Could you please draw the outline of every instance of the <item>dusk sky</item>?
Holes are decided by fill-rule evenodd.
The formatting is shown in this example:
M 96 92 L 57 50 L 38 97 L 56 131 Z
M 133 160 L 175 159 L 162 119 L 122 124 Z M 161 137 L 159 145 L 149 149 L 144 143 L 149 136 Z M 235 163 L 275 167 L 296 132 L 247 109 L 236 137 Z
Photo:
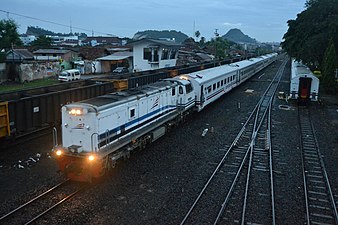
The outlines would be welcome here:
M 106 36 L 106 34 L 132 38 L 137 31 L 150 30 L 175 30 L 183 32 L 189 36 L 193 35 L 194 27 L 208 40 L 214 36 L 215 29 L 218 29 L 218 34 L 223 35 L 231 28 L 238 28 L 251 37 L 262 42 L 281 41 L 284 34 L 287 30 L 287 20 L 296 18 L 297 14 L 304 10 L 305 0 L 283 0 L 279 1 L 265 0 L 127 0 L 123 1 L 111 0 L 41 0 L 1 0 L 0 13 L 0 19 L 12 18 L 19 24 L 19 33 L 25 33 L 28 26 L 37 26 L 54 32 L 69 33 L 71 23 L 73 32 L 83 32 L 90 36 L 94 29 L 94 36 Z M 40 20 L 49 21 L 60 25 L 39 21 Z M 32 17 L 37 19 L 26 18 Z M 24 15 L 19 16 L 14 14 Z

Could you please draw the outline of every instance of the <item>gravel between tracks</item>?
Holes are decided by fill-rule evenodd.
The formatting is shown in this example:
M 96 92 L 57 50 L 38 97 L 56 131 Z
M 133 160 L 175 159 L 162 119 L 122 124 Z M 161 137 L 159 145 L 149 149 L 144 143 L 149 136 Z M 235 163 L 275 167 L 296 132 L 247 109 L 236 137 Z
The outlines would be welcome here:
M 129 160 L 119 162 L 116 168 L 112 173 L 89 190 L 81 194 L 63 205 L 50 215 L 39 221 L 39 224 L 179 224 L 222 156 L 225 148 L 230 145 L 244 122 L 265 89 L 278 68 L 278 62 L 235 89 L 201 112 L 195 113 L 184 123 L 151 145 L 146 150 L 133 152 Z M 302 175 L 299 145 L 299 128 L 297 122 L 297 106 L 276 98 L 274 102 L 273 111 L 272 145 L 274 150 L 274 159 L 276 206 L 276 214 L 277 224 L 304 224 L 304 208 Z M 32 197 L 62 180 L 61 176 L 56 173 L 57 168 L 54 161 L 49 158 L 47 154 L 52 145 L 51 137 L 40 139 L 33 143 L 2 151 L 0 155 L 0 199 L 2 203 L 0 207 L 0 216 Z M 334 177 L 338 177 L 338 170 L 336 164 L 338 157 L 338 104 L 325 100 L 322 105 L 312 105 L 313 119 L 318 139 L 336 198 L 338 198 L 337 181 Z M 24 161 L 37 154 L 42 154 L 40 161 L 22 169 L 17 168 L 18 160 Z M 278 91 L 288 92 L 290 71 L 287 66 Z M 205 128 L 210 128 L 205 137 L 200 136 Z M 254 93 L 244 93 L 248 89 L 253 89 Z M 279 106 L 288 105 L 288 109 Z

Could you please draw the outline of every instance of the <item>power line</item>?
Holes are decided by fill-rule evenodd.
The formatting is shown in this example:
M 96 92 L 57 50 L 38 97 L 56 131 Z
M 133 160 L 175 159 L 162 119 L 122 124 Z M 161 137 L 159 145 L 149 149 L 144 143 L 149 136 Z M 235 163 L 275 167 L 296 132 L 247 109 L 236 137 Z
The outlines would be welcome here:
M 9 14 L 26 18 L 39 21 L 42 22 L 48 23 L 52 24 L 69 28 L 69 25 L 67 25 L 60 23 L 47 20 L 37 18 L 20 14 L 11 12 L 4 10 L 0 9 L 0 11 L 6 13 L 7 17 L 8 18 L 9 18 Z M 116 35 L 105 33 L 106 32 L 101 32 L 87 29 L 73 26 L 71 24 L 71 28 L 73 28 L 79 30 L 85 31 L 91 33 L 97 33 L 106 35 L 110 36 L 114 36 Z

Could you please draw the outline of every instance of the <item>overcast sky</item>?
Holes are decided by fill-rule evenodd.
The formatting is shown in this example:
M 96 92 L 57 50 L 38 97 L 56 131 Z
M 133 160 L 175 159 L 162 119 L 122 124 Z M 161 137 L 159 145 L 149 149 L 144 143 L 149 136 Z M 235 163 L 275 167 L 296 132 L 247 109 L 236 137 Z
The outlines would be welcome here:
M 224 35 L 230 28 L 238 28 L 251 37 L 261 42 L 270 41 L 281 41 L 284 34 L 287 30 L 287 20 L 296 18 L 297 14 L 304 10 L 305 0 L 187 0 L 72 0 L 1 0 L 0 10 L 0 19 L 13 18 L 20 26 L 19 33 L 25 33 L 28 26 L 37 26 L 54 32 L 69 33 L 71 23 L 73 32 L 83 32 L 91 35 L 90 31 L 94 30 L 94 36 L 105 36 L 105 34 L 112 34 L 121 37 L 132 37 L 137 31 L 150 30 L 175 30 L 180 31 L 191 37 L 196 29 L 208 40 L 213 37 L 216 28 L 219 34 Z M 63 26 L 32 19 L 26 17 L 31 17 L 65 25 Z M 23 17 L 14 14 L 28 16 Z M 9 14 L 2 11 L 9 11 Z M 76 28 L 86 29 L 81 30 Z

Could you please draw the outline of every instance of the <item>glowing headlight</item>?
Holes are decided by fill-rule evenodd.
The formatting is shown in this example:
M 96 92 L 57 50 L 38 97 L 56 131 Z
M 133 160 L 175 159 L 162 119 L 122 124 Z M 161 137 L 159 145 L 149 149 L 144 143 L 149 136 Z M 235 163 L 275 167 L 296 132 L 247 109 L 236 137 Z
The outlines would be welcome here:
M 61 156 L 63 152 L 60 150 L 58 150 L 54 153 L 58 156 Z
M 180 79 L 184 80 L 188 80 L 188 77 L 184 75 L 182 75 L 181 74 Z
M 89 161 L 94 161 L 95 160 L 95 156 L 94 155 L 90 155 L 88 158 Z
M 77 116 L 75 115 L 82 115 L 82 110 L 80 109 L 71 109 L 69 112 L 69 114 Z

